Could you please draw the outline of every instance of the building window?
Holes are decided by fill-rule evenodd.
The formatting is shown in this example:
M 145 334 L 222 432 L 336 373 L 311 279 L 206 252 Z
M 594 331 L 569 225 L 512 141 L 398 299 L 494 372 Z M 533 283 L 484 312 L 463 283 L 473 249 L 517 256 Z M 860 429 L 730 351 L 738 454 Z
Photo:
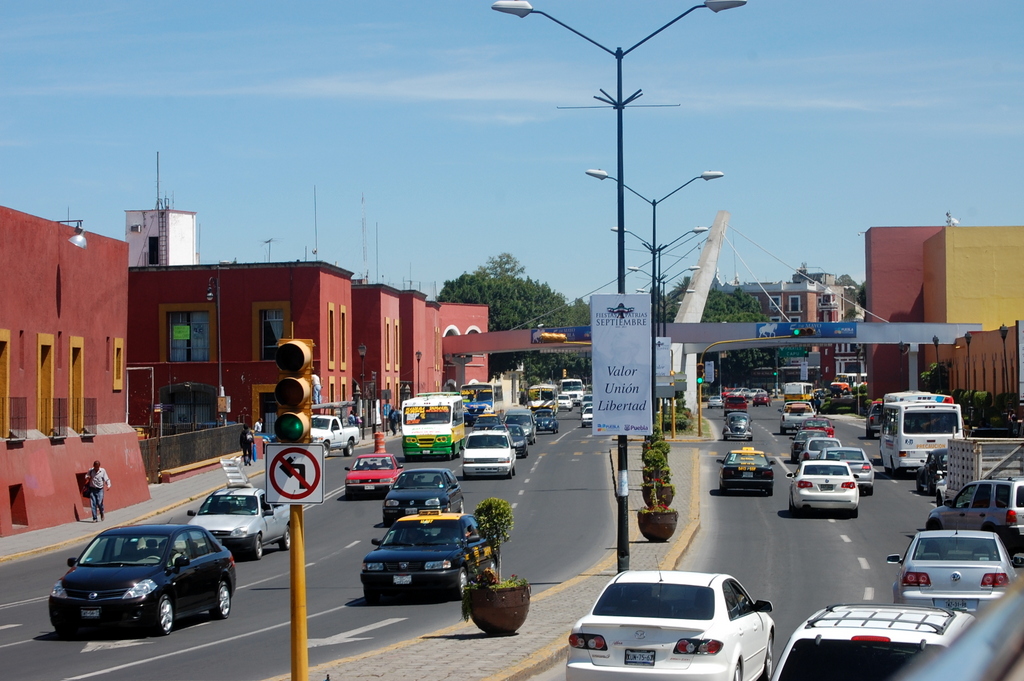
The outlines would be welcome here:
M 801 300 L 799 295 L 789 295 L 789 304 L 788 311 L 793 312 L 801 312 Z
M 151 237 L 148 238 L 148 256 L 147 265 L 159 265 L 159 237 Z
M 770 296 L 770 310 L 780 312 L 782 311 L 781 302 L 781 296 Z
M 169 357 L 169 362 L 205 362 L 210 360 L 209 325 L 209 313 L 204 311 L 169 312 L 168 324 L 170 331 L 169 346 L 170 350 Z
M 770 322 L 775 322 L 775 323 L 783 321 L 782 320 L 782 318 L 778 316 L 773 316 L 771 317 L 770 318 Z
M 284 313 L 283 309 L 260 309 L 260 316 L 261 340 L 261 360 L 274 360 L 279 339 L 283 337 L 284 321 Z
M 341 306 L 339 310 L 340 312 L 339 326 L 340 352 L 341 369 L 347 368 L 347 351 L 348 347 L 347 330 L 347 307 Z
M 335 321 L 335 309 L 333 303 L 328 303 L 328 370 L 335 370 L 336 350 Z
M 115 392 L 123 390 L 124 384 L 124 338 L 114 338 L 112 362 L 113 376 L 112 388 Z M 108 357 L 108 361 L 112 358 Z
M 791 316 L 788 320 L 792 323 L 800 323 L 802 320 L 800 316 Z

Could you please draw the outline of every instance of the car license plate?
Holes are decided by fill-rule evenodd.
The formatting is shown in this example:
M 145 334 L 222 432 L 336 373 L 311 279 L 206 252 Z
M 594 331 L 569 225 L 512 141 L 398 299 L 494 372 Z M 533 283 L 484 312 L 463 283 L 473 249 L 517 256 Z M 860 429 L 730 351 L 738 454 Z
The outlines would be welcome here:
M 966 599 L 934 599 L 934 602 L 937 607 L 943 607 L 952 610 L 960 610 L 965 611 L 971 608 L 974 601 Z
M 819 484 L 819 490 L 822 491 L 833 491 L 835 485 L 831 484 Z
M 405 510 L 405 514 L 408 515 L 414 515 L 418 513 L 418 510 L 415 508 L 406 508 Z
M 744 472 L 742 475 L 743 478 L 752 478 L 753 476 L 753 472 Z
M 393 584 L 398 585 L 407 585 L 411 584 L 411 575 L 393 575 Z
M 651 650 L 639 650 L 625 649 L 625 665 L 655 666 L 655 651 Z
M 100 619 L 101 608 L 97 607 L 91 608 L 86 608 L 84 607 L 80 609 L 80 615 L 82 619 Z

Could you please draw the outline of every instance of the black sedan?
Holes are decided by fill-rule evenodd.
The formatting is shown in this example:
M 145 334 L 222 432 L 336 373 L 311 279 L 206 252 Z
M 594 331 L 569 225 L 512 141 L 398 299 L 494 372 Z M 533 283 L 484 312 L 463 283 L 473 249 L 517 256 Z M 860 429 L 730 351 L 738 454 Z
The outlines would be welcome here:
M 396 521 L 383 539 L 373 539 L 372 543 L 377 547 L 365 556 L 361 576 L 365 602 L 370 605 L 378 603 L 382 594 L 393 595 L 413 591 L 436 592 L 453 600 L 459 599 L 470 578 L 494 564 L 492 548 L 488 542 L 480 536 L 477 522 L 473 515 L 424 511 L 414 516 L 407 516 Z
M 543 431 L 548 431 L 557 434 L 559 429 L 559 423 L 557 418 L 551 409 L 537 409 L 534 414 L 536 423 L 536 429 L 538 432 Z
M 528 442 L 526 434 L 521 426 L 514 424 L 507 424 L 507 427 L 515 454 L 517 458 L 525 458 L 528 454 Z
M 188 615 L 207 612 L 215 619 L 226 619 L 230 613 L 235 581 L 235 565 L 231 554 L 205 528 L 185 525 L 142 525 L 109 529 L 95 537 L 78 558 L 68 558 L 69 571 L 53 586 L 48 605 L 51 624 L 61 638 L 70 638 L 82 626 L 120 625 L 150 628 L 157 635 L 167 635 L 172 631 L 175 621 Z
M 382 511 L 384 524 L 389 525 L 399 518 L 409 515 L 417 514 L 422 510 L 431 510 L 457 512 L 462 513 L 464 504 L 463 493 L 458 480 L 453 472 L 446 468 L 424 468 L 403 471 L 397 478 L 385 498 Z
M 767 496 L 773 496 L 774 472 L 772 466 L 774 462 L 770 461 L 763 452 L 754 450 L 751 446 L 729 452 L 723 459 L 717 460 L 721 464 L 719 480 L 719 493 L 723 494 L 731 489 L 763 491 Z

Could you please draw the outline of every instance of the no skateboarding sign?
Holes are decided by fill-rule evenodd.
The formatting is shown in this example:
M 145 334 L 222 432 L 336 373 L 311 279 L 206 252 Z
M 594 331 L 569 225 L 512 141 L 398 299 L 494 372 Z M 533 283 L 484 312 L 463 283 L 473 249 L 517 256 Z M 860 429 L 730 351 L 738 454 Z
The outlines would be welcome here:
M 266 492 L 268 502 L 282 504 L 319 504 L 324 502 L 324 448 L 322 444 L 291 444 L 269 443 L 265 446 L 267 467 L 266 477 L 267 481 Z

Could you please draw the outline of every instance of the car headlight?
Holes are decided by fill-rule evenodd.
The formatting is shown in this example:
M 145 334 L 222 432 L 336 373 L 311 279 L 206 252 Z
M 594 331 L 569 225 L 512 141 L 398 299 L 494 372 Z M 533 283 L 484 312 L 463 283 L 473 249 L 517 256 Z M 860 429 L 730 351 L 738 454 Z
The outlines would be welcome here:
M 439 561 L 429 561 L 425 562 L 424 567 L 425 570 L 437 570 L 448 569 L 452 567 L 450 560 L 441 560 Z
M 149 579 L 144 579 L 131 588 L 124 594 L 123 599 L 130 599 L 143 597 L 155 591 L 157 587 L 156 583 Z
M 389 499 L 385 501 L 384 506 L 389 507 L 396 507 L 400 505 L 398 501 L 394 499 Z
M 425 505 L 428 506 L 441 506 L 440 501 L 437 497 L 432 499 L 426 500 Z
M 384 571 L 384 564 L 381 562 L 363 562 L 363 571 Z
M 246 528 L 242 527 L 236 527 L 231 531 L 230 536 L 233 537 L 239 537 L 246 536 L 247 532 L 246 533 Z
M 58 580 L 51 591 L 51 597 L 64 599 L 69 597 L 63 585 L 62 580 Z

